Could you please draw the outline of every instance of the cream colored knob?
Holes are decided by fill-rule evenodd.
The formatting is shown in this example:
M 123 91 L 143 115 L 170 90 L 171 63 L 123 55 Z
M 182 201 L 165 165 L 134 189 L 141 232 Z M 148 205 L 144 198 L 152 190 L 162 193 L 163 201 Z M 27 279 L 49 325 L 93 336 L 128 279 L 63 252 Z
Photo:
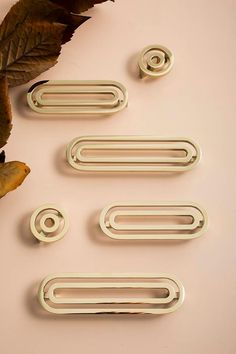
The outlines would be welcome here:
M 142 78 L 147 77 L 151 77 L 156 78 L 165 75 L 172 69 L 174 62 L 174 56 L 172 52 L 164 46 L 158 45 L 151 45 L 144 48 L 140 54 L 138 63 L 140 71 L 140 77 Z
M 68 218 L 64 211 L 56 205 L 52 204 L 47 204 L 42 206 L 35 210 L 31 217 L 30 222 L 30 228 L 32 233 L 39 241 L 48 243 L 57 241 L 64 237 L 64 236 L 68 230 L 69 224 Z

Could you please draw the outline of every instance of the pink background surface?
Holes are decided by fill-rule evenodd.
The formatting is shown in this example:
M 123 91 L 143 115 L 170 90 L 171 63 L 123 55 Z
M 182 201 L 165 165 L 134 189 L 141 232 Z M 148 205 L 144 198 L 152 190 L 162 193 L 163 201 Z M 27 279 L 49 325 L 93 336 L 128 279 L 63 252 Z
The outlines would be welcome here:
M 122 82 L 129 91 L 129 108 L 109 118 L 78 119 L 69 117 L 53 119 L 33 114 L 25 106 L 25 94 L 31 83 L 11 90 L 14 119 L 14 129 L 6 150 L 8 160 L 18 159 L 28 163 L 32 171 L 22 187 L 1 200 L 0 270 L 1 274 L 0 331 L 0 352 L 4 354 L 74 353 L 131 353 L 232 354 L 236 353 L 235 324 L 236 269 L 235 204 L 235 108 L 235 65 L 236 59 L 235 36 L 236 25 L 235 18 L 236 2 L 232 0 L 133 1 L 122 0 L 98 6 L 89 13 L 94 17 L 79 29 L 71 42 L 64 47 L 58 64 L 38 79 L 113 79 Z M 186 288 L 186 303 L 176 312 L 169 315 L 149 318 L 114 316 L 106 317 L 57 317 L 41 311 L 35 295 L 39 282 L 51 272 L 141 272 L 177 274 Z M 132 134 L 168 136 L 188 136 L 200 143 L 203 153 L 201 164 L 190 172 L 176 176 L 140 175 L 90 175 L 75 173 L 65 162 L 65 146 L 75 135 Z M 131 243 L 117 242 L 104 238 L 98 231 L 97 223 L 99 211 L 110 202 L 123 200 L 189 200 L 199 203 L 207 210 L 210 221 L 209 231 L 202 238 L 183 243 L 161 242 Z M 57 203 L 67 211 L 70 219 L 70 230 L 63 240 L 47 246 L 35 244 L 29 230 L 29 217 L 35 208 L 48 202 Z M 151 82 L 141 81 L 137 76 L 137 54 L 143 47 L 153 43 L 160 43 L 172 49 L 176 58 L 173 71 L 165 77 Z M 1 0 L 1 18 L 15 1 Z

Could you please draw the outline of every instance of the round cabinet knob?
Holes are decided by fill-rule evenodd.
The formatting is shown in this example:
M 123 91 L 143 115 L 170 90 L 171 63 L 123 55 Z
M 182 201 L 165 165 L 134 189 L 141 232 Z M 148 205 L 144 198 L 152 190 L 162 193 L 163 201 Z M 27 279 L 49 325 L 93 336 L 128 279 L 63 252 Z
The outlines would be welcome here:
M 172 69 L 174 62 L 174 56 L 172 52 L 164 46 L 158 45 L 152 45 L 145 47 L 142 51 L 139 56 L 139 61 L 138 61 L 140 72 L 140 77 L 142 78 L 147 77 L 151 77 L 156 78 L 165 75 Z
M 68 218 L 64 211 L 60 208 L 55 205 L 51 204 L 47 204 L 42 206 L 35 210 L 31 217 L 30 222 L 30 228 L 32 233 L 39 241 L 49 243 L 57 241 L 64 237 L 68 229 L 69 225 Z

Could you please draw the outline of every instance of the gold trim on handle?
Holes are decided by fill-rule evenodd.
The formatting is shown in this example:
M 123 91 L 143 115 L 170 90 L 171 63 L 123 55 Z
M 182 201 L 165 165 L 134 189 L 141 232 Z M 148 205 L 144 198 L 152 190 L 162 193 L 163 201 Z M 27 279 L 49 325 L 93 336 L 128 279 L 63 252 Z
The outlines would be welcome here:
M 127 91 L 123 85 L 115 81 L 105 81 L 99 80 L 95 81 L 61 80 L 51 80 L 38 82 L 31 87 L 28 92 L 27 97 L 28 104 L 30 108 L 38 113 L 47 114 L 66 114 L 89 115 L 109 115 L 117 112 L 125 108 L 128 103 L 128 95 Z
M 137 203 L 131 202 L 124 202 L 120 203 L 115 203 L 108 206 L 103 209 L 100 215 L 100 226 L 103 232 L 112 239 L 135 240 L 186 240 L 199 237 L 206 231 L 208 224 L 208 220 L 206 212 L 201 207 L 194 203 L 174 202 L 153 202 L 145 203 L 141 202 Z
M 180 172 L 189 170 L 195 166 L 199 161 L 201 156 L 201 151 L 197 144 L 186 138 L 167 138 L 136 136 L 90 136 L 86 137 L 79 137 L 72 140 L 67 147 L 67 160 L 72 167 L 80 171 L 133 172 Z
M 164 314 L 172 312 L 181 306 L 184 300 L 184 289 L 181 283 L 174 278 L 166 275 L 142 274 L 105 274 L 107 275 L 95 274 L 63 273 L 46 277 L 40 285 L 38 295 L 39 301 L 43 308 L 49 312 L 56 314 L 157 314 Z

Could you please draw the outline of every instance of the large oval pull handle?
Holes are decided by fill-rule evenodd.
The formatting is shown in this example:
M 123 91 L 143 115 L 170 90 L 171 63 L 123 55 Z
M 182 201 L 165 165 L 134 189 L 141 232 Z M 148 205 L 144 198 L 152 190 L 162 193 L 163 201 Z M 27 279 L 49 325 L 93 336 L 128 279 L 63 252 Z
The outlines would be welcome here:
M 38 294 L 40 302 L 43 308 L 49 312 L 57 314 L 164 314 L 172 312 L 181 306 L 184 300 L 184 289 L 181 283 L 171 276 L 162 275 L 136 274 L 112 274 L 108 275 L 71 273 L 67 274 L 62 274 L 64 273 L 46 277 L 40 285 Z
M 87 137 L 79 137 L 72 140 L 67 147 L 67 159 L 70 165 L 74 168 L 81 171 L 132 172 L 181 172 L 189 170 L 195 166 L 199 162 L 201 155 L 200 148 L 192 140 L 185 138 L 167 138 L 135 136 L 89 136 Z

